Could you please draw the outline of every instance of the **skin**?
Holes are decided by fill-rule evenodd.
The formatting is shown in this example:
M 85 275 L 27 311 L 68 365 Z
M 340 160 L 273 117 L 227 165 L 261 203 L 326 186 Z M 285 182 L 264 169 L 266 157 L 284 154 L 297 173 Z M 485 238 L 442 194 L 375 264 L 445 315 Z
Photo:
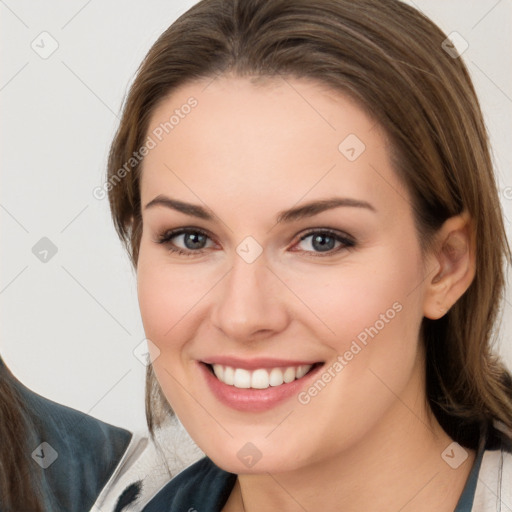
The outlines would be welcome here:
M 450 468 L 440 455 L 452 441 L 432 415 L 425 398 L 424 375 L 425 359 L 418 333 L 423 317 L 440 318 L 466 290 L 474 276 L 474 252 L 469 220 L 466 215 L 448 220 L 436 236 L 435 250 L 425 254 L 421 249 L 408 193 L 390 165 L 388 143 L 382 129 L 350 99 L 313 81 L 280 78 L 256 83 L 247 78 L 224 77 L 185 84 L 162 102 L 151 119 L 148 135 L 193 95 L 199 104 L 145 157 L 141 182 L 143 229 L 137 270 L 139 302 L 146 335 L 153 343 L 154 369 L 165 396 L 196 443 L 218 466 L 240 476 L 223 511 L 236 511 L 245 510 L 314 510 L 453 511 L 475 458 L 473 451 L 458 469 Z M 305 406 L 294 397 L 265 412 L 239 412 L 217 401 L 198 370 L 197 361 L 219 354 L 248 359 L 258 357 L 323 361 L 326 368 L 347 351 L 355 338 L 397 302 L 402 310 Z M 337 196 L 368 202 L 374 209 L 343 206 L 289 223 L 275 222 L 279 212 L 314 200 Z M 210 236 L 202 253 L 185 256 L 168 251 L 172 245 L 187 251 L 183 235 L 163 244 L 155 243 L 163 232 L 182 227 L 202 228 Z M 311 229 L 330 229 L 350 236 L 356 245 L 349 249 L 338 242 L 327 255 L 314 246 L 310 237 L 300 242 L 300 236 Z M 160 194 L 209 208 L 216 216 L 211 222 L 161 206 L 144 207 Z M 367 147 L 355 161 L 349 161 L 337 147 L 350 134 L 355 134 Z M 253 263 L 247 263 L 235 250 L 247 236 L 252 236 L 264 251 Z M 236 454 L 249 441 L 263 456 L 249 469 Z

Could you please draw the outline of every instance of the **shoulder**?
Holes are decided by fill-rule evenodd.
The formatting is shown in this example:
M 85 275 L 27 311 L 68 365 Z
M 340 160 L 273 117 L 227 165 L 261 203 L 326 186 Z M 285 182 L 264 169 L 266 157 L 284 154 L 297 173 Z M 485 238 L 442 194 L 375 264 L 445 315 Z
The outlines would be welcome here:
M 203 512 L 218 512 L 225 504 L 234 486 L 237 476 L 221 469 L 214 464 L 208 457 L 204 457 L 172 479 L 142 511 L 147 512 L 171 512 L 179 510 L 197 510 Z
M 140 511 L 170 480 L 199 459 L 204 455 L 194 443 L 177 418 L 172 416 L 165 423 L 161 428 L 156 430 L 154 437 L 149 436 L 148 432 L 135 432 L 128 448 L 120 462 L 98 498 L 91 512 L 125 512 Z
M 494 436 L 489 442 L 483 455 L 478 478 L 472 510 L 482 512 L 502 510 L 512 506 L 512 443 L 501 436 Z
M 16 389 L 25 408 L 25 413 L 30 432 L 28 442 L 32 458 L 42 469 L 41 473 L 45 490 L 58 509 L 69 512 L 89 510 L 101 490 L 107 482 L 130 442 L 132 434 L 126 430 L 112 426 L 76 410 L 56 403 L 37 394 L 16 381 Z

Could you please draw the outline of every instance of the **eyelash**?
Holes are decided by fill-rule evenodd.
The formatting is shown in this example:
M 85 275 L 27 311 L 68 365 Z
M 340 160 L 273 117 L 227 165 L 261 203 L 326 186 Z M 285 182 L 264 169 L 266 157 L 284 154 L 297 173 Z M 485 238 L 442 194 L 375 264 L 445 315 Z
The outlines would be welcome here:
M 308 254 L 313 257 L 324 257 L 331 256 L 345 249 L 351 249 L 355 247 L 356 243 L 353 239 L 334 230 L 327 228 L 320 229 L 316 228 L 308 231 L 299 238 L 297 244 L 312 235 L 317 234 L 327 235 L 335 239 L 335 241 L 342 243 L 338 248 L 323 252 L 305 251 L 296 251 Z M 157 237 L 156 243 L 163 245 L 168 245 L 167 249 L 172 253 L 190 257 L 196 256 L 204 253 L 206 249 L 191 250 L 187 250 L 174 246 L 170 243 L 172 239 L 180 235 L 193 233 L 203 235 L 211 239 L 207 233 L 201 229 L 197 228 L 179 228 L 174 230 L 166 231 L 161 234 Z

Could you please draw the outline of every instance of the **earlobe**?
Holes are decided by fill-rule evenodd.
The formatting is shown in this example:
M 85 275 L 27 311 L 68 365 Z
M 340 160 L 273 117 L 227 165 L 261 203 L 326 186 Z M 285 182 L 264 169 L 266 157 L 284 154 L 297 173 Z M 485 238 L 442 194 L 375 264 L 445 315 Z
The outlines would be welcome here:
M 475 240 L 472 222 L 468 214 L 465 213 L 459 216 L 448 219 L 440 229 L 436 237 L 435 248 L 430 256 L 436 265 L 436 272 L 427 282 L 424 304 L 424 316 L 431 319 L 439 319 L 451 308 L 470 286 L 474 278 L 476 265 L 475 254 Z

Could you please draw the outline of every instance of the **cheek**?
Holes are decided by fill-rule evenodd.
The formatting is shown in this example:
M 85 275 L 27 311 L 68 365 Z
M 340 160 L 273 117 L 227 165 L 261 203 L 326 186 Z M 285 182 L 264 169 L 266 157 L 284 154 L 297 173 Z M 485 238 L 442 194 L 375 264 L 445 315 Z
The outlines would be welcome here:
M 355 265 L 348 257 L 346 263 L 342 262 L 337 266 L 318 266 L 314 272 L 299 268 L 293 271 L 282 269 L 283 280 L 301 301 L 299 308 L 294 313 L 297 318 L 303 318 L 309 326 L 316 326 L 317 336 L 339 353 L 348 350 L 353 340 L 358 340 L 364 343 L 378 334 L 381 338 L 384 331 L 402 330 L 411 334 L 411 327 L 415 327 L 422 316 L 421 298 L 417 290 L 418 278 L 421 274 L 421 253 L 410 250 L 407 257 L 398 257 L 390 250 L 382 250 L 373 254 L 371 259 L 360 260 Z M 394 342 L 399 343 L 405 336 L 393 336 Z
M 137 270 L 137 291 L 142 320 L 147 337 L 163 350 L 173 339 L 177 339 L 176 333 L 182 330 L 195 306 L 199 303 L 205 292 L 205 282 L 199 274 L 190 272 L 188 265 L 169 265 L 163 251 L 156 251 L 141 245 Z
M 143 259 L 139 257 L 139 261 L 137 275 L 137 285 L 138 297 L 141 314 L 146 336 L 161 349 L 160 344 L 161 339 L 172 326 L 174 322 L 176 304 L 169 303 L 174 295 L 168 292 L 169 288 L 167 287 L 162 275 L 157 269 L 146 263 Z
M 153 368 L 158 381 L 168 401 L 173 404 L 173 408 L 181 409 L 180 405 L 184 399 L 176 380 L 183 381 L 182 352 L 188 338 L 188 333 L 194 319 L 191 313 L 201 294 L 196 281 L 189 279 L 189 273 L 181 272 L 175 268 L 171 269 L 168 263 L 159 251 L 154 250 L 141 244 L 137 269 L 137 291 L 141 316 L 146 337 L 153 343 L 156 357 L 152 354 Z

